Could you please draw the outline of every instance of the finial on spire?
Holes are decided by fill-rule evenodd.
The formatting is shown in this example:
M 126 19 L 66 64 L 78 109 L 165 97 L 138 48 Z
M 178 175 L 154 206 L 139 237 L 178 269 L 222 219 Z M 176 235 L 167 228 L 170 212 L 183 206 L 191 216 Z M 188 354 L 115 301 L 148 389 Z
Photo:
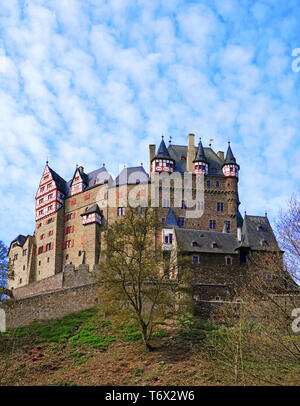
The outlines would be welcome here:
M 172 140 L 172 136 L 170 136 L 169 140 L 169 144 L 171 144 Z
M 141 166 L 143 167 L 143 162 L 141 162 Z
M 265 217 L 267 217 L 267 211 L 265 211 Z
M 244 213 L 246 216 L 246 209 Z
M 50 157 L 49 153 L 47 156 L 46 164 L 48 167 Z

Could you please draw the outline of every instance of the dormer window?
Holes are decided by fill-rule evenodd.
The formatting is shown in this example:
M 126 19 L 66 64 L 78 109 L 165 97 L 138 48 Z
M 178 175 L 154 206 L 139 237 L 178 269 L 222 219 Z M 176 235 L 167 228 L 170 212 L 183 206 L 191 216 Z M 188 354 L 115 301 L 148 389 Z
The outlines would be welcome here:
M 183 156 L 181 156 L 181 160 L 184 161 L 185 159 L 185 157 Z
M 257 231 L 263 231 L 263 229 L 262 225 L 258 225 L 257 227 Z
M 268 245 L 268 242 L 265 240 L 261 240 L 261 246 L 262 246 L 264 247 Z
M 198 247 L 198 245 L 197 241 L 193 241 L 192 244 L 193 247 Z

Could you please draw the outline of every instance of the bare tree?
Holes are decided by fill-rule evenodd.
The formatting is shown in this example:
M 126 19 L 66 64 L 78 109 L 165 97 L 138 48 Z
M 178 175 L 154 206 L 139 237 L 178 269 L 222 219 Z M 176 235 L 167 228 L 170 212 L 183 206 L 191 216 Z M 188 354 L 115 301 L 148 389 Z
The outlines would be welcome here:
M 137 209 L 128 207 L 124 217 L 110 226 L 105 234 L 105 251 L 99 266 L 100 304 L 105 313 L 123 323 L 129 320 L 134 320 L 140 329 L 145 346 L 149 350 L 153 349 L 150 343 L 155 327 L 174 315 L 183 308 L 189 286 L 183 279 L 183 267 L 176 265 L 176 278 L 170 280 L 170 260 L 155 243 L 155 234 L 159 232 L 160 225 L 157 221 L 153 209 L 149 208 Z

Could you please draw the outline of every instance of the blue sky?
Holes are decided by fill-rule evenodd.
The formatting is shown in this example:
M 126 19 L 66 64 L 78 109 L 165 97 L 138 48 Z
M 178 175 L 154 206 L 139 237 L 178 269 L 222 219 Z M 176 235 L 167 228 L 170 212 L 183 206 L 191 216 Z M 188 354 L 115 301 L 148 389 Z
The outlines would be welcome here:
M 72 177 L 76 164 L 82 164 L 87 173 L 105 164 L 108 170 L 115 176 L 123 163 L 134 166 L 143 162 L 148 170 L 148 143 L 160 143 L 162 133 L 176 144 L 187 144 L 187 133 L 193 132 L 208 147 L 210 137 L 214 139 L 212 146 L 215 151 L 226 150 L 228 140 L 241 167 L 239 187 L 242 213 L 261 215 L 266 211 L 273 222 L 280 208 L 284 208 L 289 197 L 299 190 L 300 170 L 299 103 L 300 73 L 292 69 L 293 49 L 300 47 L 300 6 L 298 1 L 250 1 L 221 0 L 199 1 L 169 0 L 8 0 L 0 4 L 0 223 L 0 238 L 7 244 L 19 234 L 32 234 L 34 227 L 34 198 L 48 153 L 51 167 L 67 180 Z

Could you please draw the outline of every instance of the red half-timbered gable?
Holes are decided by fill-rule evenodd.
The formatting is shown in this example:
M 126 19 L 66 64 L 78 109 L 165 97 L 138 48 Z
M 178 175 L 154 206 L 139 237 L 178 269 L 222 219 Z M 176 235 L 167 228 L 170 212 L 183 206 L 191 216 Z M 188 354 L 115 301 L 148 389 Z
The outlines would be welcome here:
M 47 164 L 44 170 L 39 186 L 36 196 L 36 221 L 39 221 L 44 218 L 53 214 L 59 210 L 63 206 L 64 194 L 60 189 L 56 179 L 54 179 L 53 172 Z

